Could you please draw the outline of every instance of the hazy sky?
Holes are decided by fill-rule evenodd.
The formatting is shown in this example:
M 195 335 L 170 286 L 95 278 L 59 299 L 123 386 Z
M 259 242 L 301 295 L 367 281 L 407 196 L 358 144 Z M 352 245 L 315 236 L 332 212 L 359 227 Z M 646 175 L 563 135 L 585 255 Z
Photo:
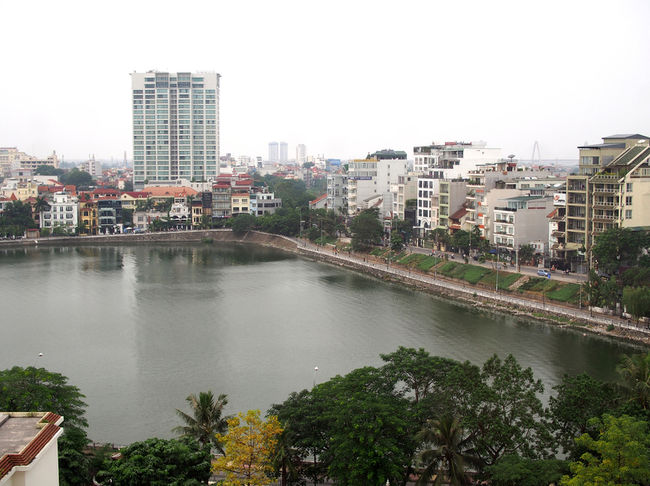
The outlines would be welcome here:
M 308 153 L 343 158 L 361 157 L 380 148 L 402 149 L 412 154 L 413 146 L 452 140 L 481 140 L 528 160 L 535 140 L 540 144 L 542 159 L 577 158 L 576 146 L 615 133 L 650 132 L 650 0 L 570 1 L 459 1 L 336 1 L 246 1 L 59 1 L 0 0 L 0 44 L 2 68 L 0 75 L 0 146 L 16 146 L 32 155 L 45 156 L 54 149 L 68 160 L 82 159 L 93 153 L 100 159 L 131 157 L 130 71 L 215 71 L 221 73 L 221 154 L 266 156 L 269 141 L 288 141 L 290 158 L 295 156 L 295 144 L 305 143 Z

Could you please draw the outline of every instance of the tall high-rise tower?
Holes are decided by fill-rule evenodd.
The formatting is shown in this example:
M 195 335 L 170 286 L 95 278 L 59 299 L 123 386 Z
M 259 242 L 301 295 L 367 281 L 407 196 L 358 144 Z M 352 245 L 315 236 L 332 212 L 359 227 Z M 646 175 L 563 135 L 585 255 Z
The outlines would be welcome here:
M 217 177 L 219 169 L 219 85 L 220 75 L 216 73 L 183 73 L 148 72 L 144 73 L 132 73 L 134 186 L 139 189 L 147 182 L 170 182 L 181 178 L 198 181 L 207 181 Z
M 285 142 L 280 142 L 279 145 L 279 162 L 282 163 L 286 163 L 288 160 L 288 144 Z
M 278 142 L 270 142 L 269 145 L 269 153 L 268 160 L 271 162 L 279 162 Z
M 300 144 L 296 145 L 296 161 L 298 164 L 302 164 L 306 162 L 306 146 L 303 144 Z

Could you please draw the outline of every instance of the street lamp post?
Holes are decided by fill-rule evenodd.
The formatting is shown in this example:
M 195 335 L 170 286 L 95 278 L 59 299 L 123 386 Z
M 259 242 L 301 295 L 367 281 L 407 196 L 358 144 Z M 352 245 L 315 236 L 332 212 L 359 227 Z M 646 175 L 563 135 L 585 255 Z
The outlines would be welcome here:
M 496 240 L 496 252 L 497 256 L 496 263 L 496 275 L 495 292 L 498 293 L 499 270 L 499 247 L 498 240 Z
M 318 366 L 315 366 L 314 368 L 313 383 L 313 387 L 315 387 L 316 377 L 316 373 L 317 373 L 319 369 Z

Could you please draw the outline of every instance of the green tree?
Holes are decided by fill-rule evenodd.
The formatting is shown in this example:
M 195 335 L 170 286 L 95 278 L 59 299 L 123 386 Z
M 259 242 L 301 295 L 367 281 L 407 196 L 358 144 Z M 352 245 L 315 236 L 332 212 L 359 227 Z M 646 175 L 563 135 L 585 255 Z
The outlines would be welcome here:
M 127 192 L 131 192 L 134 190 L 133 183 L 131 180 L 127 180 L 124 184 L 124 191 Z
M 84 396 L 76 386 L 69 385 L 67 377 L 55 372 L 50 372 L 43 368 L 22 368 L 18 366 L 0 371 L 0 410 L 12 412 L 51 411 L 64 417 L 64 433 L 59 444 L 59 456 L 60 464 L 59 471 L 61 485 L 88 485 L 87 461 L 83 451 L 88 442 L 85 431 L 86 425 Z
M 645 354 L 628 355 L 624 355 L 621 362 L 617 368 L 617 371 L 622 381 L 622 384 L 630 401 L 645 411 L 650 410 L 650 352 Z
M 555 386 L 556 395 L 549 398 L 549 416 L 557 443 L 563 448 L 564 452 L 574 457 L 579 454 L 576 448 L 575 439 L 586 433 L 590 432 L 588 428 L 588 423 L 591 418 L 600 416 L 606 412 L 612 410 L 616 407 L 617 395 L 613 387 L 586 374 L 582 374 L 575 376 L 564 375 L 560 384 Z
M 396 383 L 394 377 L 388 376 L 375 368 L 367 367 L 354 370 L 344 377 L 338 376 L 327 382 L 316 387 L 315 396 L 329 404 L 324 415 L 328 422 L 327 435 L 330 447 L 324 452 L 324 459 L 328 466 L 328 476 L 341 484 L 352 486 L 384 486 L 388 479 L 392 484 L 404 480 L 415 448 L 413 422 L 408 401 L 394 392 Z
M 445 380 L 449 371 L 460 363 L 450 359 L 431 356 L 423 347 L 417 350 L 400 346 L 395 352 L 388 354 L 380 354 L 381 359 L 386 363 L 383 368 L 384 372 L 393 377 L 398 383 L 403 384 L 403 394 L 412 395 L 416 404 L 431 394 L 442 392 L 442 384 Z
M 101 483 L 117 486 L 198 486 L 206 484 L 210 475 L 211 464 L 209 451 L 190 438 L 170 439 L 151 438 L 145 441 L 133 443 L 120 451 L 120 460 L 107 460 L 96 476 Z
M 60 176 L 66 172 L 62 169 L 56 168 L 54 166 L 43 164 L 38 166 L 35 172 L 36 175 L 55 176 Z
M 223 416 L 223 409 L 228 404 L 227 395 L 221 394 L 215 399 L 211 391 L 199 393 L 198 397 L 194 394 L 190 394 L 186 399 L 192 411 L 192 416 L 176 408 L 177 415 L 182 419 L 184 425 L 175 427 L 174 432 L 187 437 L 191 437 L 198 441 L 202 446 L 209 446 L 222 454 L 224 453 L 222 444 L 217 441 L 216 434 L 221 434 L 226 433 L 228 416 Z
M 602 419 L 596 418 L 592 419 L 592 424 L 599 430 L 597 438 L 593 438 L 587 433 L 577 439 L 578 445 L 590 451 L 584 453 L 579 461 L 571 463 L 570 467 L 572 476 L 564 476 L 560 484 L 566 486 L 610 485 L 630 486 L 650 484 L 650 439 L 647 422 L 624 415 L 618 418 L 610 415 L 604 415 Z
M 68 172 L 65 173 L 60 176 L 60 182 L 66 185 L 73 185 L 77 187 L 87 187 L 92 185 L 93 181 L 92 177 L 88 172 L 82 171 L 77 168 L 73 168 Z
M 632 315 L 638 321 L 642 317 L 650 316 L 650 288 L 646 287 L 625 287 L 623 290 L 623 296 L 622 301 L 628 313 Z
M 36 228 L 37 225 L 32 216 L 32 208 L 30 204 L 26 204 L 19 200 L 6 203 L 4 210 L 0 216 L 0 232 L 10 235 L 22 236 L 27 228 Z
M 529 264 L 532 262 L 535 252 L 535 248 L 529 244 L 525 244 L 520 247 L 518 253 L 519 263 Z
M 396 232 L 392 232 L 391 235 L 390 243 L 391 245 L 391 249 L 395 252 L 399 252 L 403 249 L 404 245 L 404 241 L 402 236 L 400 233 Z
M 569 472 L 568 463 L 565 461 L 555 459 L 541 460 L 534 460 L 520 457 L 516 455 L 509 455 L 503 457 L 495 464 L 486 468 L 491 485 L 496 486 L 547 486 L 550 484 L 557 484 L 562 477 Z
M 632 266 L 636 264 L 641 254 L 642 250 L 648 248 L 650 241 L 647 233 L 643 231 L 633 231 L 627 228 L 617 228 L 612 228 L 596 237 L 592 249 L 593 256 L 597 262 L 599 270 L 611 274 L 618 273 L 622 266 Z
M 247 213 L 243 213 L 233 217 L 232 226 L 232 231 L 237 234 L 242 234 L 254 228 L 256 220 L 255 216 L 251 215 Z
M 469 249 L 469 232 L 462 230 L 457 230 L 451 237 L 450 241 L 452 246 L 457 249 L 464 253 L 468 253 Z
M 426 234 L 426 238 L 434 242 L 434 248 L 439 250 L 443 247 L 447 247 L 450 243 L 450 238 L 449 234 L 447 230 L 443 228 L 436 228 Z
M 412 238 L 413 230 L 413 225 L 411 221 L 408 221 L 397 218 L 392 220 L 392 233 L 399 233 L 403 237 L 403 241 L 408 244 Z
M 42 196 L 38 196 L 35 201 L 34 204 L 33 209 L 35 213 L 40 215 L 41 211 L 46 211 L 50 209 L 50 207 L 49 203 L 46 198 Z
M 546 451 L 551 443 L 551 435 L 545 422 L 546 416 L 542 403 L 539 397 L 543 392 L 542 380 L 536 380 L 530 368 L 523 369 L 512 355 L 508 355 L 503 361 L 495 355 L 484 364 L 481 372 L 482 386 L 477 385 L 472 398 L 480 403 L 479 407 L 466 409 L 463 416 L 463 424 L 469 433 L 475 434 L 475 443 L 477 452 L 486 464 L 492 465 L 505 455 L 514 454 L 533 459 L 546 455 Z
M 126 226 L 132 226 L 133 224 L 133 210 L 131 209 L 122 209 L 122 223 Z
M 353 219 L 349 226 L 352 233 L 352 239 L 351 243 L 354 250 L 366 250 L 380 242 L 383 234 L 383 228 L 381 223 L 378 218 L 378 210 L 375 208 L 363 211 Z
M 327 393 L 319 393 L 317 398 L 312 391 L 303 390 L 299 393 L 294 392 L 281 404 L 275 404 L 269 411 L 267 415 L 276 415 L 283 426 L 283 435 L 286 446 L 294 450 L 296 455 L 302 459 L 298 472 L 298 476 L 310 478 L 314 485 L 325 475 L 327 466 L 323 461 L 329 446 L 329 438 L 328 434 L 329 422 L 326 416 L 330 402 L 327 398 Z M 305 462 L 308 457 L 312 458 L 310 463 Z M 319 391 L 315 388 L 313 392 Z
M 467 466 L 479 466 L 481 462 L 479 457 L 473 453 L 471 446 L 472 438 L 465 435 L 458 419 L 449 415 L 429 421 L 426 427 L 418 433 L 417 440 L 428 448 L 422 452 L 420 458 L 425 467 L 421 474 L 417 484 L 426 486 L 431 478 L 435 476 L 435 485 L 446 484 L 457 486 L 473 484 L 467 473 Z

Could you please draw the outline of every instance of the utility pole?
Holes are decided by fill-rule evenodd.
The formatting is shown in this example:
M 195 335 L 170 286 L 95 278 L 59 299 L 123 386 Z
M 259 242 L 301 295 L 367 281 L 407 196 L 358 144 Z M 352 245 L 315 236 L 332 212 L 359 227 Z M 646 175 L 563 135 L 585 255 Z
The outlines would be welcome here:
M 498 293 L 499 270 L 499 247 L 498 240 L 496 240 L 496 251 L 497 255 L 496 264 L 496 277 L 495 292 Z

